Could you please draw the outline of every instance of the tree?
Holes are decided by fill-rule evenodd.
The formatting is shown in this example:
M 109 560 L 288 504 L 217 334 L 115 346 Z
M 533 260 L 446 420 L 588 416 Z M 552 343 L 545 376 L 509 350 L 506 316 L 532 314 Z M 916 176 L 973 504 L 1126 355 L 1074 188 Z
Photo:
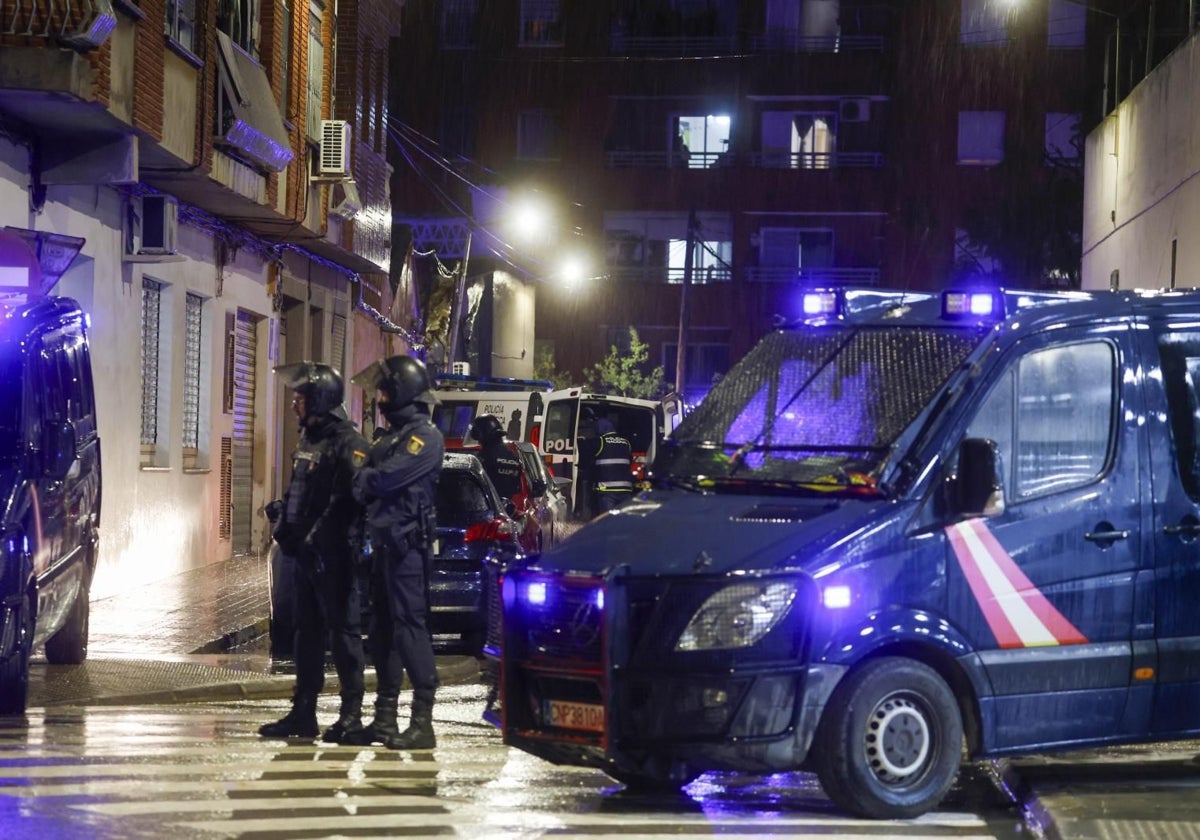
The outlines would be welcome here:
M 538 344 L 535 349 L 534 368 L 533 375 L 535 379 L 551 381 L 556 389 L 569 388 L 574 378 L 567 372 L 558 370 L 555 365 L 555 355 L 552 347 L 546 344 Z
M 663 367 L 658 366 L 648 371 L 649 346 L 641 341 L 635 328 L 629 327 L 630 340 L 628 351 L 623 351 L 615 346 L 610 346 L 608 354 L 602 361 L 585 372 L 596 391 L 623 396 L 654 399 L 666 392 Z

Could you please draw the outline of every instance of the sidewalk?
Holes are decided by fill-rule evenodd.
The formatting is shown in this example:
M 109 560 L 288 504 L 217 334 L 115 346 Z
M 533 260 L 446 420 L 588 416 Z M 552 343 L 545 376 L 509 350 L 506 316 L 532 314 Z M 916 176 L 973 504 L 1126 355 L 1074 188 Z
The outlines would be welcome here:
M 165 703 L 256 698 L 290 698 L 294 681 L 289 663 L 272 662 L 268 652 L 269 588 L 266 557 L 242 556 L 135 586 L 120 594 L 91 602 L 88 660 L 81 665 L 48 667 L 43 659 L 35 658 L 30 677 L 30 706 Z M 472 656 L 438 656 L 438 672 L 443 686 L 476 680 L 480 663 Z M 326 693 L 337 693 L 337 677 L 329 667 L 325 687 Z M 367 668 L 367 690 L 374 691 L 374 670 Z

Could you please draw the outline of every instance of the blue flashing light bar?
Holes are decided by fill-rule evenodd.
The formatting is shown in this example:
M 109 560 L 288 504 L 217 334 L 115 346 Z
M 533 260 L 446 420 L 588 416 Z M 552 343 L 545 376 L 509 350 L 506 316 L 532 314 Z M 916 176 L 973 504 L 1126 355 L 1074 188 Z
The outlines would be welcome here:
M 994 291 L 978 291 L 950 290 L 942 294 L 942 314 L 944 318 L 958 319 L 998 320 L 1004 316 L 1004 307 L 1001 293 Z
M 844 299 L 840 290 L 832 289 L 815 289 L 803 292 L 802 303 L 803 314 L 806 319 L 817 318 L 838 317 L 844 313 Z

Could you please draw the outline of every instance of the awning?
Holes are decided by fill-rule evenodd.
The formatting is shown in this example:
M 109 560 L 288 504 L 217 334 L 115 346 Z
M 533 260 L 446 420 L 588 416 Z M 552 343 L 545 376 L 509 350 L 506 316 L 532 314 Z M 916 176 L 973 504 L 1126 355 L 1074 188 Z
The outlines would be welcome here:
M 237 154 L 272 171 L 282 171 L 294 157 L 291 143 L 264 69 L 237 46 L 227 34 L 217 31 L 221 87 L 225 100 L 232 111 L 232 118 L 219 142 L 235 149 Z
M 86 239 L 66 235 L 13 227 L 9 226 L 0 231 L 0 291 L 13 292 L 11 286 L 25 284 L 29 295 L 47 294 L 72 263 L 84 244 Z

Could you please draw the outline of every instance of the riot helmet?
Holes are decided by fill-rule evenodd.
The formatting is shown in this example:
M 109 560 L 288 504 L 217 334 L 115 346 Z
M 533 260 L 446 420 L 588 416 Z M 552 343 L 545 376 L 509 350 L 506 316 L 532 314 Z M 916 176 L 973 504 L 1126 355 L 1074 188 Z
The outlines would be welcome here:
M 275 372 L 280 375 L 285 385 L 305 398 L 305 414 L 303 420 L 328 414 L 344 416 L 340 411 L 344 395 L 344 387 L 342 378 L 338 371 L 330 365 L 307 361 L 275 367 Z
M 394 409 L 400 409 L 414 402 L 425 403 L 431 407 L 440 403 L 432 392 L 433 384 L 425 365 L 416 358 L 406 355 L 397 355 L 376 362 L 354 376 L 351 382 L 365 389 L 376 390 L 382 394 L 384 403 Z
M 504 437 L 504 430 L 499 419 L 492 414 L 483 414 L 475 417 L 470 426 L 470 436 L 485 446 Z

